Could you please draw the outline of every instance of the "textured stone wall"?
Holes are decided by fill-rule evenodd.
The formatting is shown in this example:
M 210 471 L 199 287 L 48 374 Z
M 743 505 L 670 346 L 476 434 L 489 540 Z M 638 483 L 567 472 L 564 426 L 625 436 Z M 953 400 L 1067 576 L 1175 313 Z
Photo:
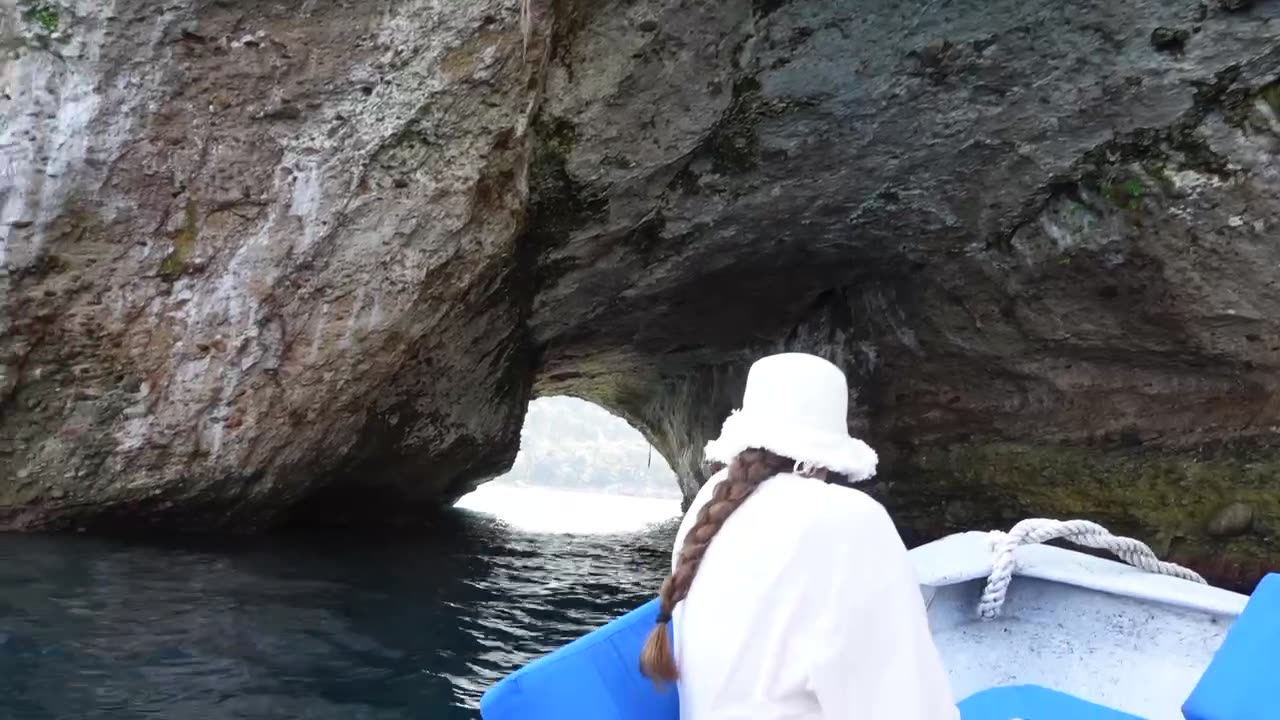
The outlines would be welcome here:
M 844 366 L 857 386 L 851 427 L 881 451 L 883 474 L 874 486 L 915 538 L 959 528 L 1004 526 L 1029 513 L 1098 517 L 1192 559 L 1280 560 L 1272 529 L 1280 517 L 1277 374 L 1280 363 L 1280 2 L 1121 2 L 542 0 L 464 3 L 180 3 L 160 12 L 146 3 L 24 4 L 4 22 L 3 232 L 3 416 L 0 420 L 0 515 L 6 528 L 123 523 L 250 528 L 286 521 L 375 524 L 414 520 L 505 467 L 514 455 L 523 408 L 531 393 L 582 395 L 625 415 L 650 437 L 693 491 L 701 480 L 700 451 L 738 395 L 746 366 L 761 353 L 791 348 L 820 352 Z
M 0 527 L 20 528 L 94 523 L 253 527 L 272 521 L 300 499 L 335 521 L 375 522 L 383 511 L 426 510 L 463 489 L 463 478 L 499 471 L 513 456 L 529 385 L 529 355 L 520 330 L 531 298 L 516 258 L 525 205 L 529 125 L 543 53 L 541 36 L 524 31 L 519 2 L 218 3 L 82 2 L 24 3 L 6 13 L 0 204 L 4 275 L 0 449 Z
M 581 4 L 550 68 L 531 188 L 543 279 L 532 320 L 533 337 L 544 349 L 539 391 L 579 392 L 628 411 L 696 486 L 696 452 L 738 394 L 745 364 L 760 353 L 792 346 L 839 361 L 859 384 L 852 427 L 873 442 L 884 461 L 875 492 L 888 500 L 907 532 L 919 539 L 956 529 L 1004 527 L 1027 515 L 1096 516 L 1198 562 L 1222 555 L 1280 562 L 1273 529 L 1280 518 L 1278 363 L 1280 359 L 1280 90 L 1280 3 L 726 2 L 707 19 L 705 3 L 672 2 Z

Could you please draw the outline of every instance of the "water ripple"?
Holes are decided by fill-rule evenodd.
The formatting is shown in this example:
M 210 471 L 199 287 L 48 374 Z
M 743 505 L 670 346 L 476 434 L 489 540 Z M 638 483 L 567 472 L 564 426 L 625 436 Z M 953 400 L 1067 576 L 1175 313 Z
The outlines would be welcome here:
M 650 598 L 660 580 L 674 526 L 670 521 L 632 532 L 571 535 L 525 531 L 488 517 L 458 513 L 434 539 L 365 540 L 307 537 L 178 547 L 71 537 L 0 537 L 0 717 L 16 720 L 199 718 L 210 720 L 383 720 L 475 718 L 480 693 L 507 672 Z

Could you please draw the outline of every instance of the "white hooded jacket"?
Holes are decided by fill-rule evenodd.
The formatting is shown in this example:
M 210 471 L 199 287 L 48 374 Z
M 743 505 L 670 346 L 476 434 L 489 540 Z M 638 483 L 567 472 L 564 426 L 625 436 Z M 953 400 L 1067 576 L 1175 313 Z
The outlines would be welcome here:
M 959 714 L 929 630 L 925 607 L 902 541 L 884 507 L 860 491 L 786 473 L 766 481 L 725 522 L 709 546 L 686 599 L 676 606 L 673 616 L 682 720 L 957 720 Z M 673 568 L 685 537 L 715 485 L 726 478 L 722 471 L 700 491 L 676 536 Z

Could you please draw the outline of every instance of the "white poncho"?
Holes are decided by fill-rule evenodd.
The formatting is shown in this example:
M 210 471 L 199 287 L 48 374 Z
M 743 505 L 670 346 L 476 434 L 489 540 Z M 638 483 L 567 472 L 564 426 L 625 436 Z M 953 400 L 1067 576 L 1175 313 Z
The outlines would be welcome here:
M 882 505 L 859 491 L 789 474 L 769 479 L 729 517 L 709 547 L 687 598 L 674 609 L 675 652 L 680 669 L 681 720 L 955 720 L 960 717 L 929 631 L 926 612 L 903 542 Z M 699 492 L 677 535 L 675 555 L 715 484 L 724 479 L 723 471 Z

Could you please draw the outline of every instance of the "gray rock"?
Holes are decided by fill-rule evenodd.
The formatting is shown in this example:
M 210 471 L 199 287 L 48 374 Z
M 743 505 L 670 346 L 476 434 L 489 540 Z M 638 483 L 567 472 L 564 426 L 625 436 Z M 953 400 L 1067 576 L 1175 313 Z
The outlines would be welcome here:
M 1249 504 L 1241 502 L 1233 502 L 1221 508 L 1208 523 L 1207 532 L 1211 537 L 1232 537 L 1241 535 L 1249 531 L 1253 524 L 1254 510 Z
M 1280 7 L 1266 2 L 1245 13 L 1204 12 L 1199 3 L 831 3 L 721 3 L 714 18 L 698 18 L 696 5 L 674 1 L 645 3 L 662 28 L 653 38 L 634 29 L 621 2 L 581 17 L 570 49 L 556 53 L 539 122 L 532 186 L 532 234 L 544 251 L 531 332 L 544 351 L 536 392 L 583 394 L 618 409 L 642 427 L 694 489 L 701 446 L 736 400 L 745 363 L 760 353 L 789 347 L 819 352 L 841 363 L 858 384 L 851 425 L 881 451 L 886 500 L 915 539 L 959 529 L 1005 528 L 1010 519 L 1040 514 L 1095 517 L 1138 537 L 1185 536 L 1184 553 L 1218 553 L 1199 523 L 1213 509 L 1197 484 L 1241 483 L 1266 497 L 1256 512 L 1280 516 L 1280 486 L 1275 481 L 1280 346 L 1279 246 L 1270 238 L 1280 220 L 1275 155 L 1280 149 Z M 1235 463 L 1214 460 L 1189 473 L 1172 471 L 1198 456 L 1231 454 L 1241 444 L 1260 469 L 1232 477 Z M 1151 46 L 1154 28 L 1190 29 L 1179 53 Z M 1085 478 L 1061 460 L 1106 448 Z M 951 463 L 922 472 L 923 452 L 940 448 Z M 963 528 L 939 511 L 958 499 L 967 510 Z M 1275 564 L 1280 550 L 1261 542 L 1245 551 Z
M 47 40 L 20 9 L 5 9 L 0 30 L 18 57 L 0 70 L 14 100 L 3 105 L 0 140 L 4 282 L 0 437 L 28 444 L 25 451 L 0 455 L 0 527 L 153 523 L 183 527 L 260 527 L 303 505 L 330 522 L 421 512 L 511 462 L 529 389 L 529 349 L 519 329 L 531 294 L 515 254 L 526 202 L 527 135 L 543 39 L 522 29 L 519 3 L 499 0 L 435 6 L 389 0 L 365 3 L 80 3 L 57 18 L 64 40 Z M 77 506 L 43 509 L 38 499 L 71 482 Z M 14 482 L 23 469 L 37 482 Z
M 709 23 L 678 20 L 695 11 L 682 2 L 665 3 L 662 38 L 649 39 L 626 23 L 621 6 L 596 12 L 552 69 L 541 122 L 545 162 L 559 182 L 534 185 L 535 236 L 542 232 L 544 278 L 533 317 L 534 338 L 547 348 L 541 391 L 573 391 L 588 376 L 609 378 L 610 401 L 626 406 L 642 402 L 653 380 L 719 366 L 745 349 L 812 334 L 869 383 L 862 396 L 873 408 L 878 432 L 928 441 L 978 433 L 1081 440 L 1130 430 L 1171 442 L 1275 432 L 1273 368 L 1280 357 L 1274 268 L 1280 253 L 1265 229 L 1276 225 L 1276 108 L 1261 100 L 1280 73 L 1280 36 L 1260 17 L 1211 15 L 1180 61 L 1155 51 L 1147 41 L 1152 28 L 1194 20 L 1196 3 L 1052 4 L 1004 3 L 968 8 L 876 3 L 845 7 L 829 2 L 785 2 L 765 16 L 746 2 L 721 5 L 714 21 L 723 27 L 718 44 L 704 38 Z M 625 59 L 593 51 L 594 43 L 622 47 L 645 43 Z M 686 73 L 702 78 L 706 92 L 693 92 Z M 646 81 L 668 71 L 670 82 Z
M 484 0 L 429 9 L 397 0 L 342 6 L 309 3 L 121 4 L 111 16 L 62 17 L 56 41 L 5 17 L 18 60 L 5 66 L 4 156 L 17 181 L 3 191 L 4 282 L 0 438 L 16 449 L 0 456 L 0 504 L 6 528 L 122 522 L 248 528 L 288 521 L 379 523 L 417 517 L 510 465 L 529 394 L 578 394 L 626 415 L 666 454 L 689 494 L 701 482 L 700 449 L 737 398 L 746 365 L 760 353 L 792 347 L 822 353 L 844 366 L 857 385 L 851 427 L 881 450 L 885 478 L 909 478 L 919 450 L 1012 441 L 1020 448 L 1141 445 L 1144 459 L 1233 440 L 1270 452 L 1279 426 L 1280 296 L 1275 287 L 1280 219 L 1280 5 L 1206 9 L 1197 2 L 1061 3 L 746 2 Z M 975 503 L 994 522 L 1047 496 L 1032 487 L 1015 504 Z M 48 487 L 73 482 L 76 507 L 43 508 Z M 1178 52 L 1152 46 L 1156 28 L 1192 32 Z M 1150 498 L 1177 492 L 1184 476 L 1156 473 Z M 891 494 L 929 498 L 928 489 L 903 481 Z M 977 479 L 1009 469 L 999 464 L 964 470 Z M 1006 452 L 947 453 L 1013 462 Z M 1127 481 L 1102 477 L 1089 498 Z M 1256 512 L 1280 511 L 1280 488 Z

